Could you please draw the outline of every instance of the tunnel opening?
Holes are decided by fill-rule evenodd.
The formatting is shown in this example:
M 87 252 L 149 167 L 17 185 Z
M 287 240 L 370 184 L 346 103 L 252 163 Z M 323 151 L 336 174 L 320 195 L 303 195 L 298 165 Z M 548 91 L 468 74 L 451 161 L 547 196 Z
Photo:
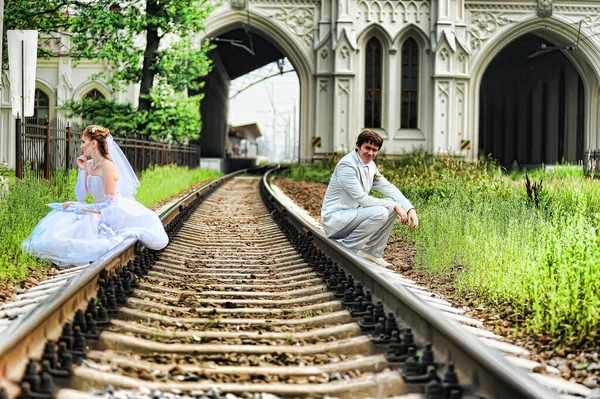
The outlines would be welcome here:
M 246 27 L 236 28 L 214 37 L 210 41 L 217 46 L 209 54 L 213 62 L 213 68 L 204 81 L 204 98 L 201 103 L 202 126 L 201 135 L 199 141 L 203 159 L 210 158 L 219 159 L 226 164 L 220 169 L 228 171 L 250 166 L 247 162 L 243 162 L 236 153 L 239 141 L 233 147 L 231 142 L 240 139 L 239 132 L 248 130 L 240 130 L 231 124 L 232 108 L 230 89 L 232 84 L 255 71 L 260 71 L 271 64 L 280 65 L 286 60 L 285 55 L 274 43 L 259 34 L 252 32 Z M 256 120 L 247 120 L 243 125 L 255 124 L 253 131 L 256 137 L 256 132 L 269 127 L 264 123 L 259 127 Z M 252 111 L 259 101 L 253 103 L 248 101 L 246 107 Z M 263 93 L 266 101 L 268 93 Z M 258 117 L 257 110 L 253 113 Z
M 564 162 L 575 163 L 584 158 L 584 105 L 585 97 L 583 81 L 572 62 L 564 54 L 570 51 L 578 51 L 574 46 L 559 47 L 544 39 L 543 35 L 527 34 L 515 40 L 499 53 L 486 70 L 482 80 L 480 93 L 479 156 L 490 156 L 506 167 L 532 168 L 537 166 Z

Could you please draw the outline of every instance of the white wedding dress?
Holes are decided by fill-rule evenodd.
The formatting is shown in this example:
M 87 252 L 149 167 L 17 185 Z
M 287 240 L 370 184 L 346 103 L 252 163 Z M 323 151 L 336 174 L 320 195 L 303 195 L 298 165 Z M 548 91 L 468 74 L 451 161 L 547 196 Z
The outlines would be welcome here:
M 83 171 L 79 171 L 76 193 L 78 201 L 66 210 L 56 209 L 52 211 L 38 223 L 31 234 L 21 245 L 24 250 L 36 256 L 50 261 L 60 266 L 78 266 L 90 263 L 129 237 L 135 237 L 147 247 L 156 250 L 164 248 L 168 243 L 168 237 L 156 213 L 150 210 L 135 200 L 121 196 L 116 184 L 116 195 L 105 195 L 102 178 L 98 176 L 88 175 Z M 95 204 L 84 204 L 88 192 L 94 197 Z M 101 212 L 99 214 L 82 211 L 83 209 Z

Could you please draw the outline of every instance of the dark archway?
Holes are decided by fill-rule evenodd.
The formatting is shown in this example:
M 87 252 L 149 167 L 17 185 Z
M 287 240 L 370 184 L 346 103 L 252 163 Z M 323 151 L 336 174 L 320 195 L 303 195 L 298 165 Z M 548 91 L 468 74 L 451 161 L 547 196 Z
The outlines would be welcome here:
M 284 58 L 283 53 L 272 43 L 261 35 L 239 28 L 231 30 L 211 39 L 216 47 L 210 54 L 213 64 L 213 69 L 205 79 L 205 85 L 203 90 L 205 97 L 201 103 L 202 129 L 199 142 L 201 146 L 202 157 L 226 158 L 227 134 L 229 130 L 228 119 L 229 85 L 230 81 L 270 63 Z
M 584 137 L 584 104 L 585 98 L 583 82 L 575 67 L 562 51 L 578 51 L 561 49 L 535 35 L 530 34 L 518 38 L 497 55 L 487 69 L 483 77 L 480 94 L 480 114 L 479 139 L 480 155 L 491 155 L 503 165 L 510 166 L 516 162 L 521 166 L 532 166 L 566 161 L 573 162 L 583 159 Z

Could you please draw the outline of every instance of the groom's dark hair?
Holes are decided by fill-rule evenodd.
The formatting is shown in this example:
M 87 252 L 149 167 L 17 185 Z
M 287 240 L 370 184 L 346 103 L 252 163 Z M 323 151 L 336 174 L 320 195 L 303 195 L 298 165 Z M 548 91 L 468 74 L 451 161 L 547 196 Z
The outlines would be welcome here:
M 378 150 L 380 150 L 383 144 L 383 138 L 376 132 L 372 130 L 368 129 L 364 129 L 359 135 L 357 139 L 356 145 L 359 149 L 364 143 L 368 143 L 378 147 Z

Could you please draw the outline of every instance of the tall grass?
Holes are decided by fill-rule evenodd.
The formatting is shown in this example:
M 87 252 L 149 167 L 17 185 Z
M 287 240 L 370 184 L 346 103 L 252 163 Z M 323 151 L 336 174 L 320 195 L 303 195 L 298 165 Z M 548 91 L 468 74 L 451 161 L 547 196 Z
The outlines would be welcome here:
M 175 165 L 168 165 L 161 167 L 153 167 L 142 172 L 140 183 L 140 187 L 136 195 L 136 199 L 144 205 L 150 207 L 162 200 L 179 193 L 187 189 L 194 184 L 204 181 L 215 179 L 223 175 L 221 172 L 215 170 L 201 169 L 192 169 Z
M 74 189 L 77 178 L 77 170 L 66 172 L 56 171 L 52 182 L 30 178 L 30 173 L 26 168 L 24 179 L 20 180 L 14 178 L 14 171 L 9 171 L 4 167 L 0 167 L 0 176 L 4 176 L 8 181 L 8 192 L 0 196 L 0 281 L 17 282 L 27 278 L 29 268 L 40 270 L 50 265 L 49 263 L 31 256 L 21 250 L 20 245 L 28 236 L 36 225 L 50 210 L 44 205 L 50 202 L 60 202 L 74 199 Z M 142 173 L 141 184 L 136 198 L 146 206 L 151 206 L 162 200 L 185 190 L 193 184 L 218 177 L 222 173 L 214 171 L 195 169 L 191 170 L 187 168 L 170 165 L 163 167 L 156 167 Z
M 474 294 L 484 301 L 505 304 L 526 331 L 550 334 L 556 338 L 566 338 L 576 342 L 593 342 L 600 326 L 600 238 L 598 232 L 600 221 L 600 180 L 585 178 L 580 167 L 559 167 L 548 170 L 542 169 L 528 172 L 530 179 L 543 182 L 542 199 L 537 205 L 527 196 L 524 172 L 504 173 L 498 166 L 488 160 L 472 163 L 449 157 L 434 157 L 420 153 L 391 160 L 379 160 L 378 165 L 388 179 L 398 186 L 415 205 L 419 215 L 420 225 L 416 231 L 398 230 L 417 243 L 416 266 L 429 273 L 452 275 L 458 292 Z M 302 172 L 304 176 L 313 176 L 308 172 Z
M 44 180 L 40 181 L 28 178 L 29 171 L 25 169 L 25 179 L 19 180 L 11 176 L 6 176 L 8 180 L 8 193 L 0 201 L 0 281 L 19 281 L 26 278 L 29 268 L 40 269 L 48 265 L 48 263 L 37 259 L 21 251 L 20 245 L 31 232 L 39 220 L 43 218 L 50 210 L 44 205 L 49 202 L 66 201 L 71 199 L 78 173 L 74 170 L 67 172 L 56 171 L 54 177 L 54 185 Z M 8 171 L 4 168 L 0 174 L 9 175 Z

